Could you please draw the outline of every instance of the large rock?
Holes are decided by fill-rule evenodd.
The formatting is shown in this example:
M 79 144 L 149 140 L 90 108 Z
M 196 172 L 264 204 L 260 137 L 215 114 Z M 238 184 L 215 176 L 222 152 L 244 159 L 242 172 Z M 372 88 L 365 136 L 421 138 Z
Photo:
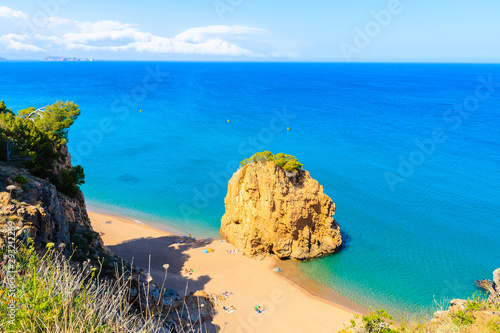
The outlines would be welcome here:
M 228 190 L 225 200 L 226 211 L 221 221 L 221 235 L 245 254 L 251 256 L 267 253 L 273 254 L 282 259 L 290 258 L 297 260 L 305 260 L 323 256 L 334 252 L 340 248 L 342 242 L 339 227 L 333 217 L 335 210 L 335 204 L 323 191 L 323 187 L 306 171 L 302 170 L 295 174 L 289 174 L 272 162 L 258 162 L 248 164 L 236 172 L 229 181 Z
M 493 272 L 493 282 L 490 291 L 489 301 L 492 302 L 496 302 L 500 303 L 500 267 Z
M 31 175 L 27 170 L 0 163 L 0 239 L 4 238 L 8 229 L 7 224 L 9 219 L 16 222 L 15 231 L 19 239 L 25 239 L 28 235 L 34 239 L 35 247 L 43 249 L 46 243 L 52 242 L 57 246 L 63 242 L 66 246 L 64 251 L 68 256 L 73 250 L 69 245 L 73 243 L 85 244 L 76 250 L 81 253 L 81 257 L 97 257 L 103 254 L 108 254 L 109 250 L 105 248 L 99 235 L 93 231 L 86 209 L 85 202 L 82 192 L 78 193 L 75 198 L 71 198 L 57 191 L 56 187 L 48 181 Z M 58 149 L 59 157 L 55 164 L 55 171 L 71 168 L 71 157 L 65 144 Z M 12 182 L 19 173 L 27 180 L 27 184 L 19 184 Z M 7 186 L 15 185 L 17 190 L 7 192 Z

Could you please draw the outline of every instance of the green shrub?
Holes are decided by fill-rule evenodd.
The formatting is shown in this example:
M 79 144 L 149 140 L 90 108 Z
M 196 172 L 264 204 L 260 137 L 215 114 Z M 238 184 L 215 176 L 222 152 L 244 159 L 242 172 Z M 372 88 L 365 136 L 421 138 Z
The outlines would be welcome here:
M 20 184 L 24 184 L 28 183 L 28 179 L 21 175 L 23 174 L 19 173 L 13 178 L 13 181 Z
M 486 303 L 486 297 L 476 292 L 472 295 L 472 298 L 468 298 L 467 300 L 466 309 L 469 311 L 476 311 L 481 310 Z
M 280 167 L 284 170 L 290 172 L 295 172 L 302 169 L 303 165 L 294 156 L 282 153 L 278 153 L 276 156 L 269 151 L 265 151 L 263 152 L 259 152 L 255 154 L 249 158 L 244 160 L 240 162 L 240 166 L 242 167 L 250 163 L 268 161 L 273 161 L 276 165 Z
M 392 333 L 397 331 L 391 329 L 388 325 L 393 325 L 393 319 L 384 309 L 380 309 L 376 311 L 362 317 L 362 321 L 366 332 L 372 333 Z
M 82 168 L 79 164 L 71 169 L 61 169 L 59 174 L 52 180 L 58 190 L 59 191 L 71 197 L 75 197 L 78 193 L 80 189 L 79 186 L 85 183 L 85 177 L 83 167 Z
M 453 322 L 457 325 L 469 325 L 474 323 L 474 318 L 471 312 L 470 312 L 462 310 L 452 315 L 453 319 Z

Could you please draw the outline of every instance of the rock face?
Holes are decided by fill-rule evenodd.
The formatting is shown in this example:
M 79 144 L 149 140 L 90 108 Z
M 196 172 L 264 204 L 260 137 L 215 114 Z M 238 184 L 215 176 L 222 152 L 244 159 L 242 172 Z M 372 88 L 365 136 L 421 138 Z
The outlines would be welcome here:
M 258 162 L 249 164 L 238 170 L 229 181 L 228 190 L 225 202 L 226 211 L 221 221 L 221 235 L 246 255 L 253 256 L 263 253 L 273 254 L 282 259 L 306 260 L 327 255 L 339 249 L 342 243 L 339 226 L 334 219 L 335 205 L 331 199 L 323 192 L 323 188 L 316 180 L 312 179 L 307 171 L 302 170 L 295 174 L 286 174 L 282 168 L 278 167 L 272 162 Z
M 496 303 L 500 303 L 500 267 L 493 272 L 493 282 L 489 292 L 490 292 L 489 301 L 492 302 Z
M 68 150 L 68 149 L 67 145 L 62 145 L 56 148 L 56 150 L 59 155 L 58 159 L 55 164 L 53 172 L 56 174 L 60 173 L 61 169 L 70 169 L 73 167 L 71 161 L 71 156 Z
M 65 251 L 69 254 L 72 250 L 69 245 L 73 242 L 79 247 L 77 255 L 88 258 L 110 252 L 103 245 L 101 238 L 92 228 L 86 209 L 83 195 L 80 191 L 75 198 L 71 198 L 57 191 L 56 187 L 48 181 L 30 175 L 27 170 L 1 164 L 0 169 L 0 250 L 2 245 L 2 239 L 6 239 L 7 221 L 16 221 L 15 231 L 19 240 L 29 236 L 34 239 L 35 247 L 42 248 L 49 242 L 53 242 L 57 246 L 62 243 L 66 244 Z M 53 170 L 56 174 L 62 169 L 68 169 L 72 168 L 70 155 L 65 144 L 58 148 L 59 158 L 56 162 Z M 13 181 L 18 173 L 27 180 L 27 184 L 18 184 Z M 18 188 L 10 193 L 5 189 L 10 185 L 14 185 Z

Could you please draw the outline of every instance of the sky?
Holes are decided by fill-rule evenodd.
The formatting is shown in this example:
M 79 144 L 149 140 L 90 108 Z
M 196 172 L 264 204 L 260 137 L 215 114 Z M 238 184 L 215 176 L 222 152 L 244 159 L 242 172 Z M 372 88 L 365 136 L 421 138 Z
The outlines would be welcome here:
M 12 60 L 37 60 L 50 56 L 93 58 L 97 60 L 248 61 L 377 62 L 431 62 L 496 63 L 500 61 L 499 27 L 500 2 L 496 0 L 459 1 L 403 0 L 309 0 L 133 0 L 2 0 L 0 4 L 0 56 Z

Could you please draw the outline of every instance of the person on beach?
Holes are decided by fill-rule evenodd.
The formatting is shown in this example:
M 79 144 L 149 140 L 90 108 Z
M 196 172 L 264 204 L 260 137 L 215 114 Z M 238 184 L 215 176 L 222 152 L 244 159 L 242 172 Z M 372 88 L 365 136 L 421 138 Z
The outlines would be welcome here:
M 232 306 L 227 307 L 229 308 L 223 307 L 223 310 L 229 313 L 231 313 L 235 311 L 236 309 L 235 307 L 231 305 Z
M 255 308 L 256 312 L 260 314 L 261 313 L 265 311 L 265 309 L 263 307 L 259 306 L 255 306 Z

